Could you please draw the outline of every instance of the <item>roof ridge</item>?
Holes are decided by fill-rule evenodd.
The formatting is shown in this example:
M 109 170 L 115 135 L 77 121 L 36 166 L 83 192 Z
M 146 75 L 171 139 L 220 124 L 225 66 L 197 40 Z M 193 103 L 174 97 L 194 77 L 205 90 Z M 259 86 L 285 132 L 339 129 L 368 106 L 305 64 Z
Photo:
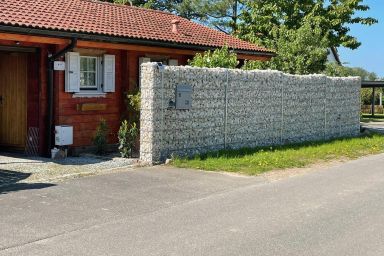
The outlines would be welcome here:
M 137 9 L 137 10 L 150 12 L 159 13 L 172 16 L 180 20 L 184 20 L 188 22 L 193 22 L 200 26 L 202 26 L 211 30 L 212 31 L 221 33 L 228 36 L 232 36 L 230 35 L 228 34 L 205 25 L 198 22 L 192 21 L 184 17 L 165 11 L 158 10 L 145 8 L 143 7 L 127 5 L 119 4 L 112 3 L 98 0 L 80 0 L 78 1 L 88 2 L 92 2 L 94 3 L 108 5 L 117 7 L 122 8 L 133 9 Z M 238 38 L 234 36 L 233 36 L 233 37 Z
M 134 9 L 140 10 L 143 11 L 159 13 L 168 15 L 175 16 L 181 18 L 182 18 L 175 14 L 165 11 L 150 9 L 142 7 L 136 6 L 126 5 L 113 3 L 97 0 L 78 0 L 81 1 L 86 2 L 90 2 L 98 4 L 108 5 L 121 8 Z
M 79 0 L 81 1 L 92 2 L 94 3 L 108 5 L 123 8 L 133 9 L 137 9 L 143 11 L 153 12 L 158 13 L 169 15 L 181 20 L 185 20 L 191 22 L 193 22 L 193 21 L 190 20 L 184 17 L 179 16 L 176 14 L 170 13 L 170 12 L 152 9 L 150 9 L 142 7 L 127 5 L 113 3 L 97 0 Z M 217 33 L 221 33 L 227 36 L 231 37 L 231 36 L 241 40 L 243 40 L 233 35 L 230 35 L 222 31 L 217 30 L 209 26 L 205 26 L 205 25 L 198 22 L 194 22 L 196 24 Z

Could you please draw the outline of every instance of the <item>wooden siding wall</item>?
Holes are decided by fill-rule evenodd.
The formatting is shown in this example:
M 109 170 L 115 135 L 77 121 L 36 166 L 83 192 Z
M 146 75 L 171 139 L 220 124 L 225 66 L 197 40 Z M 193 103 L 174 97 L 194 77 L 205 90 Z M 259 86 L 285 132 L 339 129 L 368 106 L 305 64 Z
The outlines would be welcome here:
M 104 49 L 107 54 L 111 54 L 116 56 L 116 87 L 114 93 L 107 93 L 105 98 L 101 97 L 97 98 L 74 98 L 72 93 L 66 93 L 64 89 L 65 84 L 64 77 L 64 72 L 55 72 L 55 80 L 57 84 L 55 94 L 55 102 L 59 102 L 55 106 L 55 125 L 72 125 L 74 128 L 74 147 L 83 147 L 92 145 L 92 139 L 96 131 L 96 129 L 101 119 L 105 119 L 109 127 L 109 135 L 108 142 L 112 144 L 117 142 L 117 134 L 121 120 L 126 108 L 124 100 L 126 92 L 132 92 L 136 90 L 138 85 L 139 67 L 139 57 L 147 56 L 145 52 L 139 52 L 118 50 Z M 85 103 L 106 104 L 106 110 L 82 111 L 78 109 L 78 105 Z M 183 56 L 179 56 L 170 54 L 170 58 L 178 59 L 180 64 L 185 64 L 187 59 Z
M 106 54 L 112 54 L 116 56 L 116 91 L 113 93 L 107 93 L 105 98 L 103 97 L 96 97 L 88 98 L 84 97 L 78 98 L 73 97 L 73 93 L 65 93 L 65 82 L 64 78 L 65 74 L 63 71 L 55 71 L 55 107 L 54 111 L 55 115 L 55 125 L 72 125 L 74 130 L 74 147 L 84 146 L 88 146 L 92 145 L 92 138 L 101 119 L 105 119 L 110 129 L 109 138 L 109 143 L 116 143 L 117 139 L 116 134 L 118 130 L 120 119 L 120 112 L 122 100 L 122 93 L 124 90 L 125 85 L 122 78 L 122 70 L 123 66 L 122 59 L 122 52 L 117 50 L 106 50 Z M 106 104 L 106 110 L 98 110 L 84 111 L 78 110 L 78 105 L 86 103 Z
M 172 59 L 177 59 L 180 65 L 185 65 L 191 56 L 173 54 L 170 48 L 168 54 L 163 52 L 159 53 L 151 52 L 151 53 L 129 50 L 107 49 L 102 49 L 108 54 L 112 54 L 116 56 L 116 89 L 114 93 L 107 93 L 105 98 L 74 98 L 72 93 L 66 93 L 64 89 L 65 85 L 65 75 L 64 71 L 54 71 L 54 102 L 55 106 L 54 111 L 54 119 L 55 125 L 72 125 L 74 128 L 74 147 L 84 147 L 92 145 L 92 138 L 101 119 L 105 119 L 110 127 L 109 143 L 117 143 L 117 133 L 122 116 L 126 108 L 124 100 L 126 92 L 132 92 L 136 90 L 138 85 L 139 71 L 139 58 L 152 55 L 161 56 L 166 56 Z M 27 123 L 28 127 L 39 127 L 39 150 L 42 155 L 47 151 L 46 144 L 47 104 L 47 59 L 49 54 L 57 52 L 67 45 L 53 45 L 40 43 L 18 42 L 18 46 L 27 47 L 32 47 L 37 49 L 36 53 L 30 55 L 29 62 L 30 69 L 28 71 L 28 96 Z M 82 111 L 78 110 L 78 104 L 83 104 L 88 103 L 106 104 L 106 110 Z M 7 46 L 16 46 L 15 41 L 5 40 L 0 39 L 0 45 Z

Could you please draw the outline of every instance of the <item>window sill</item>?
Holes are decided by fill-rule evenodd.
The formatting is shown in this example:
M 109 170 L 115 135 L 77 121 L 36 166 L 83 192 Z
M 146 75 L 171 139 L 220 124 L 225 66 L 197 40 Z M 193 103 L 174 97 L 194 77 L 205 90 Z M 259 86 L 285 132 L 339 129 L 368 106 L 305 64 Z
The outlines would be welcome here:
M 72 97 L 75 98 L 95 98 L 100 97 L 104 98 L 106 97 L 106 93 L 102 92 L 77 92 L 79 93 L 74 93 Z

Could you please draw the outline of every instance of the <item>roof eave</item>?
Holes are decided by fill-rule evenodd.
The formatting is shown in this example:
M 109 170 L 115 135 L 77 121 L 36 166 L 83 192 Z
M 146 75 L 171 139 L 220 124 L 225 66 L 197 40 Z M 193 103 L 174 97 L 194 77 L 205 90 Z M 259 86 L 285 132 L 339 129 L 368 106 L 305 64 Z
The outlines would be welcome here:
M 57 30 L 41 29 L 26 27 L 18 26 L 0 25 L 0 32 L 17 33 L 25 34 L 30 35 L 69 39 L 70 38 L 75 38 L 83 40 L 91 41 L 108 42 L 130 44 L 138 44 L 148 46 L 153 46 L 162 47 L 183 49 L 194 50 L 199 50 L 203 51 L 215 49 L 217 47 L 189 44 L 166 41 L 143 39 L 114 36 L 111 36 L 98 34 L 94 34 L 79 32 L 73 32 Z M 276 55 L 274 52 L 264 51 L 255 51 L 251 50 L 235 49 L 235 52 L 240 54 L 252 56 L 274 57 Z

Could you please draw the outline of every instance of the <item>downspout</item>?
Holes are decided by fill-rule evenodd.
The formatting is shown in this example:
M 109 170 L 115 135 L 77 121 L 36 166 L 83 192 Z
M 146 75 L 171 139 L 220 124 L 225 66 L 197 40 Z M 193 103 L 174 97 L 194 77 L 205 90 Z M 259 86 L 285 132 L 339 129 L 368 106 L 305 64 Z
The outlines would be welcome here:
M 46 131 L 46 139 L 48 148 L 46 154 L 49 158 L 50 154 L 50 150 L 51 150 L 53 146 L 52 139 L 53 135 L 54 115 L 53 117 L 54 103 L 53 99 L 54 97 L 54 61 L 63 56 L 68 52 L 72 50 L 76 47 L 77 42 L 77 38 L 72 38 L 70 44 L 63 49 L 57 53 L 53 55 L 48 57 L 47 67 L 48 73 L 47 85 L 48 101 L 48 117 Z

